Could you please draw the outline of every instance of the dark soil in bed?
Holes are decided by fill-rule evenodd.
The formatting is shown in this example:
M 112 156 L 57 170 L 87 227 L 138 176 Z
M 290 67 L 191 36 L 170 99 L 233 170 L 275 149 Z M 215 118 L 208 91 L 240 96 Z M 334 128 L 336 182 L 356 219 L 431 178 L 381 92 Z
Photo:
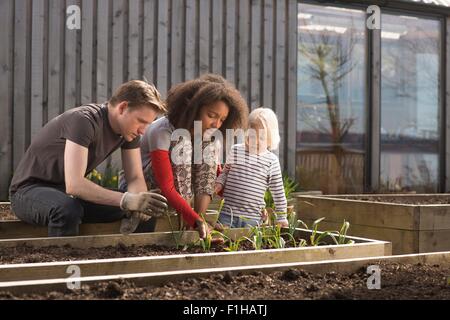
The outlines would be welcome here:
M 11 210 L 10 205 L 0 204 L 0 221 L 3 220 L 15 220 L 19 219 L 15 216 L 15 214 L 11 212 Z
M 110 246 L 98 248 L 74 248 L 69 245 L 61 246 L 53 246 L 37 248 L 27 245 L 20 245 L 16 247 L 8 248 L 4 248 L 0 247 L 0 264 L 27 263 L 65 261 L 118 258 L 128 257 L 153 256 L 180 254 L 185 254 L 206 253 L 199 245 L 194 246 L 182 247 L 178 249 L 155 245 L 139 246 L 127 246 L 120 244 L 116 246 Z M 242 241 L 239 251 L 255 250 L 250 242 Z M 219 244 L 215 244 L 211 248 L 209 252 L 226 252 L 223 245 Z
M 116 281 L 106 282 L 89 286 L 83 284 L 80 290 L 16 296 L 0 291 L 0 299 L 136 299 L 140 300 L 159 299 L 214 299 L 238 299 L 261 300 L 273 299 L 278 300 L 321 299 L 450 299 L 450 287 L 447 283 L 447 277 L 450 273 L 449 268 L 419 264 L 413 265 L 381 264 L 381 290 L 367 289 L 367 280 L 369 276 L 364 268 L 355 273 L 347 275 L 330 272 L 326 274 L 314 274 L 301 270 L 292 269 L 287 271 L 265 274 L 258 272 L 249 275 L 239 274 L 212 275 L 204 278 L 196 279 L 192 278 L 177 282 L 169 282 L 160 286 L 137 287 L 130 281 Z
M 12 248 L 0 248 L 0 264 L 23 263 L 48 262 L 61 261 L 83 260 L 94 259 L 102 259 L 145 256 L 151 256 L 194 253 L 204 253 L 201 247 L 190 247 L 185 250 L 182 248 L 178 249 L 155 245 L 139 246 L 127 246 L 123 245 L 102 247 L 103 248 L 74 248 L 69 245 L 61 246 L 55 246 L 36 248 L 26 245 L 22 245 Z M 211 252 L 223 252 L 223 247 L 217 246 L 211 249 Z

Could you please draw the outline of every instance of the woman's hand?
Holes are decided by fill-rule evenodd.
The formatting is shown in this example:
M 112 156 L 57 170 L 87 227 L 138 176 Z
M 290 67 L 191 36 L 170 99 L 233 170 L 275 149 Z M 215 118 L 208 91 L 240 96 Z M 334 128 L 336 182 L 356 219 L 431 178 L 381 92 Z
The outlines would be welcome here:
M 195 225 L 195 230 L 199 232 L 199 237 L 202 239 L 206 239 L 206 238 L 211 236 L 211 232 L 214 230 L 219 231 L 223 231 L 223 229 L 220 225 L 216 223 L 213 227 L 207 223 L 207 222 L 200 218 L 200 219 L 196 220 Z M 222 236 L 211 237 L 211 242 L 215 244 L 219 244 L 224 243 L 224 240 Z
M 215 183 L 215 187 L 214 191 L 217 195 L 218 194 L 223 190 L 223 185 L 220 183 Z

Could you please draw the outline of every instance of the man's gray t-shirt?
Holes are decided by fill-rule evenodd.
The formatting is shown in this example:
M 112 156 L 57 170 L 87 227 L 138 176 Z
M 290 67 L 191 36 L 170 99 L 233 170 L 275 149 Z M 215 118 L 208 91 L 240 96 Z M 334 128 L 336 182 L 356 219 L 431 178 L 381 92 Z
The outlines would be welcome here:
M 38 183 L 47 184 L 65 188 L 64 167 L 64 161 L 65 141 L 69 140 L 84 147 L 88 148 L 88 158 L 86 174 L 93 170 L 113 152 L 120 147 L 124 149 L 133 149 L 139 147 L 139 137 L 130 142 L 126 142 L 123 138 L 112 130 L 108 118 L 108 109 L 107 104 L 90 104 L 69 110 L 48 122 L 33 139 L 28 149 L 24 155 L 14 173 L 10 188 L 10 195 L 14 194 L 19 188 Z

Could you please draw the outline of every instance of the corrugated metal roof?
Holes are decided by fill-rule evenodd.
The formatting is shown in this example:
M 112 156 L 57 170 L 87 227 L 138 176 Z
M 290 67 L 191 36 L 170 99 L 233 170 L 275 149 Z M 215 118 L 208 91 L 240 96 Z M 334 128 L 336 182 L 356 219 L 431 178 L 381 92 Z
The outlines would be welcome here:
M 450 7 L 450 0 L 403 0 L 401 1 L 408 2 L 412 2 L 424 4 L 435 5 L 439 6 Z

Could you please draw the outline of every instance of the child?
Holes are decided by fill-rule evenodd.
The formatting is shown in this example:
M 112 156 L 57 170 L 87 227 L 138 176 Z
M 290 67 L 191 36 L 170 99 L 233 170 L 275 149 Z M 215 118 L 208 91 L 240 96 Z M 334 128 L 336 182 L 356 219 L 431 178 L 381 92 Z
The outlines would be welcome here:
M 218 195 L 223 193 L 224 203 L 218 221 L 225 226 L 236 227 L 256 226 L 262 224 L 265 205 L 264 194 L 268 188 L 271 192 L 274 200 L 276 212 L 287 212 L 287 201 L 285 196 L 279 159 L 271 150 L 277 150 L 280 140 L 277 117 L 271 109 L 265 108 L 257 108 L 249 114 L 249 130 L 244 144 L 237 144 L 232 146 L 223 171 L 216 180 L 215 191 Z M 276 222 L 283 227 L 287 227 L 288 223 L 286 214 L 279 214 Z

